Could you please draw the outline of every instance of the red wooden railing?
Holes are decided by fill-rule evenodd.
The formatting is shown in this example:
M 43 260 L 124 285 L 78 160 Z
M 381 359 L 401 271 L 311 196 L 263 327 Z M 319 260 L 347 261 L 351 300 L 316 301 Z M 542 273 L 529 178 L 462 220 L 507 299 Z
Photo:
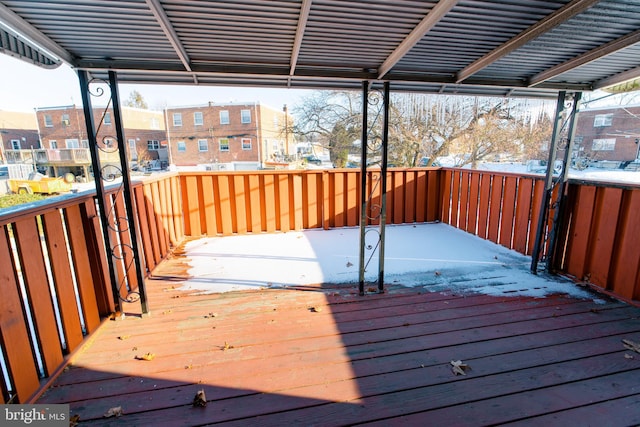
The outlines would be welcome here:
M 29 402 L 62 368 L 69 356 L 115 307 L 106 259 L 107 250 L 102 235 L 94 194 L 78 194 L 0 214 L 0 361 L 2 365 L 0 387 L 4 402 Z M 349 169 L 303 171 L 189 172 L 163 174 L 132 185 L 143 270 L 148 274 L 187 236 L 192 237 L 357 226 L 360 218 L 360 172 Z M 531 254 L 543 191 L 542 177 L 455 169 L 391 169 L 387 176 L 387 222 L 391 224 L 440 221 L 525 254 Z M 571 182 L 568 191 L 568 210 L 558 240 L 560 245 L 554 265 L 562 273 L 574 276 L 630 301 L 640 301 L 640 253 L 634 245 L 640 240 L 640 187 Z M 380 172 L 371 171 L 366 195 L 375 207 L 380 204 Z M 108 188 L 107 205 L 114 208 L 120 217 L 124 216 L 122 194 L 118 188 Z M 135 273 L 117 265 L 119 276 L 126 274 L 130 288 L 137 286 Z M 121 234 L 118 238 L 126 244 L 127 235 Z M 544 228 L 549 229 L 550 218 Z

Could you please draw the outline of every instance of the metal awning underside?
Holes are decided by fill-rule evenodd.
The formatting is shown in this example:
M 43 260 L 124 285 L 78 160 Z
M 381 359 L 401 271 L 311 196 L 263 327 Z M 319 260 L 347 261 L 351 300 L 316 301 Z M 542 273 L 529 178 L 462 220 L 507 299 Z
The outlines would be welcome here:
M 19 43 L 2 44 L 2 50 L 49 67 L 60 59 L 97 77 L 105 77 L 108 69 L 117 70 L 120 82 L 186 84 L 210 84 L 313 88 L 360 88 L 361 80 L 390 81 L 393 89 L 436 93 L 555 97 L 558 90 L 592 90 L 640 77 L 640 0 L 465 0 L 422 1 L 418 0 L 245 0 L 223 1 L 179 0 L 68 0 L 30 1 L 1 0 L 0 21 L 23 36 Z M 24 43 L 39 46 L 25 54 Z

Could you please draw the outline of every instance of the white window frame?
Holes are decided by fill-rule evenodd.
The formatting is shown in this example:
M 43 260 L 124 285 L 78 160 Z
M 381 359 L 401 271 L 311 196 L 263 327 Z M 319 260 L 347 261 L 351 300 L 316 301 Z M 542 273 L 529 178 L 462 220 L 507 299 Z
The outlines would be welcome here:
M 195 112 L 194 113 L 194 126 L 201 126 L 204 124 L 203 113 L 199 111 Z
M 242 150 L 252 150 L 252 142 L 251 138 L 242 138 L 241 140 L 241 144 Z
M 199 139 L 198 142 L 198 151 L 201 152 L 207 152 L 209 147 L 208 146 L 208 140 L 206 139 Z
M 251 122 L 251 110 L 249 109 L 244 109 L 240 111 L 241 115 L 241 123 L 244 124 L 250 124 Z
M 134 139 L 128 139 L 128 140 L 129 153 L 131 160 L 137 160 L 138 157 L 137 152 L 136 140 Z
M 21 148 L 21 141 L 18 139 L 12 139 L 10 142 L 11 145 L 13 150 L 20 150 Z
M 229 138 L 220 138 L 219 141 L 219 151 L 230 151 L 230 149 Z M 223 145 L 226 145 L 226 148 L 223 148 Z
M 62 114 L 61 118 L 61 122 L 63 126 L 70 126 L 70 118 L 69 114 Z
M 80 141 L 76 138 L 68 138 L 70 139 L 65 139 L 65 147 L 68 148 L 80 148 Z
M 106 125 L 111 125 L 112 123 L 111 116 L 110 112 L 105 112 L 104 115 L 103 119 L 103 123 Z
M 176 127 L 181 127 L 183 123 L 182 120 L 182 113 L 173 113 L 173 117 L 172 115 L 173 121 L 173 126 Z
M 44 114 L 44 123 L 45 127 L 53 127 L 53 120 L 51 115 L 49 114 Z
M 594 139 L 592 143 L 592 151 L 614 151 L 615 149 L 616 138 L 605 138 L 603 139 Z
M 186 152 L 186 142 L 184 141 L 178 141 L 176 146 L 178 152 Z
M 221 110 L 219 113 L 220 119 L 220 123 L 221 125 L 230 123 L 229 112 L 228 110 Z
M 613 117 L 613 113 L 608 113 L 610 114 L 600 114 L 595 116 L 594 119 L 594 127 L 604 127 L 611 126 L 612 124 Z
M 160 149 L 160 144 L 158 140 L 147 140 L 147 150 L 150 151 L 156 151 Z
M 50 149 L 56 149 L 58 148 L 57 141 L 58 140 L 49 140 L 49 145 Z

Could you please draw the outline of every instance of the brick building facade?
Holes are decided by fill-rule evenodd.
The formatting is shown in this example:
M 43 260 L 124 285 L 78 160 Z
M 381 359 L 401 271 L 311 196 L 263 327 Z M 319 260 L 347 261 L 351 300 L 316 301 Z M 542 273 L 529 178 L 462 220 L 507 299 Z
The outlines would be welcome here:
M 35 149 L 40 148 L 37 125 L 35 117 L 33 113 L 29 113 L 6 111 L 0 110 L 0 163 L 6 162 L 5 150 Z
M 165 110 L 170 157 L 170 161 L 177 166 L 214 165 L 231 165 L 235 169 L 255 169 L 263 167 L 268 160 L 283 159 L 288 153 L 288 137 L 285 124 L 287 113 L 256 103 L 231 103 L 223 104 L 207 103 L 209 104 L 183 107 L 170 107 Z
M 605 108 L 582 110 L 579 114 L 577 124 L 574 152 L 577 157 L 588 159 L 592 161 L 612 161 L 623 162 L 640 161 L 640 106 L 618 106 Z
M 88 148 L 88 140 L 83 109 L 77 105 L 36 109 L 36 113 L 42 148 L 47 149 L 76 148 Z M 166 135 L 164 119 L 162 112 L 123 107 L 122 114 L 124 133 L 130 160 L 153 160 L 159 158 L 158 151 L 166 141 Z M 99 125 L 98 140 L 106 139 L 117 140 L 115 126 L 112 119 L 114 110 L 95 107 L 93 112 L 96 129 Z

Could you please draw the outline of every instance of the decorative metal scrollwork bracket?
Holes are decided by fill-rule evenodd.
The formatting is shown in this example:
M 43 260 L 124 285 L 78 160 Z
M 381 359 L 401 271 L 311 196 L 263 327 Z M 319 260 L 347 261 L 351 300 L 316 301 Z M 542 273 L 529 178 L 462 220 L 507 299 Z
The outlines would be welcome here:
M 386 214 L 386 182 L 388 139 L 389 87 L 388 81 L 384 86 L 384 91 L 377 90 L 369 91 L 369 82 L 363 82 L 362 102 L 361 175 L 360 257 L 359 268 L 359 294 L 364 296 L 367 277 L 367 272 L 372 260 L 378 257 L 378 273 L 375 279 L 368 282 L 380 293 L 384 291 L 384 257 Z
M 116 73 L 109 71 L 109 81 L 90 79 L 86 71 L 79 71 L 79 76 L 84 108 L 85 120 L 95 182 L 103 236 L 108 252 L 107 260 L 116 311 L 121 311 L 121 303 L 132 303 L 140 301 L 142 313 L 149 314 L 140 251 L 138 244 L 139 239 L 135 220 L 134 209 L 123 128 L 122 116 L 120 107 Z M 96 127 L 91 98 L 100 98 L 104 96 L 107 102 Z M 113 120 L 116 135 L 106 134 L 103 129 L 104 118 L 111 107 L 113 111 Z M 105 184 L 110 184 L 109 193 L 105 191 Z

